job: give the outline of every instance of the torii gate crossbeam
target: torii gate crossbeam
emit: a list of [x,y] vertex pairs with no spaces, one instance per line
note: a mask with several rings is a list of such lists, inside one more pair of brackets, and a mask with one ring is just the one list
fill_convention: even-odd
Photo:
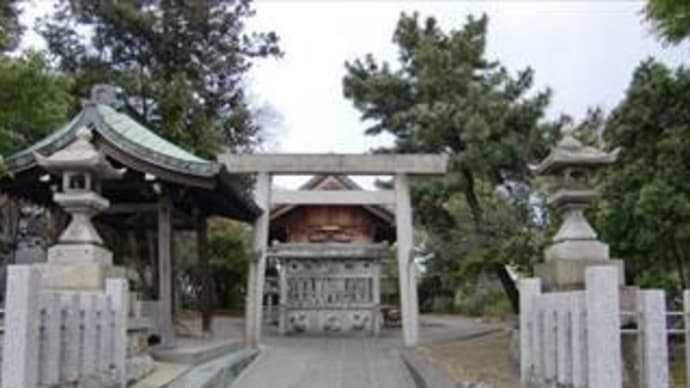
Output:
[[[255,259],[250,263],[245,316],[245,341],[248,346],[257,347],[261,337],[262,307],[270,213],[272,204],[395,204],[398,266],[404,343],[407,347],[416,345],[418,338],[418,304],[416,284],[416,267],[413,261],[413,228],[408,175],[440,175],[446,172],[448,159],[446,155],[422,154],[251,154],[243,155],[223,154],[218,157],[231,173],[257,173],[255,201],[265,211],[256,221],[254,227],[254,241]],[[394,191],[347,191],[336,193],[320,193],[283,190],[272,192],[272,176],[277,175],[305,175],[309,174],[366,175],[393,175],[395,180]]]

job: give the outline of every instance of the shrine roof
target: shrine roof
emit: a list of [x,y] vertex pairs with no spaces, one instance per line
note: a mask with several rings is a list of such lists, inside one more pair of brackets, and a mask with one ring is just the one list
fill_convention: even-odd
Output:
[[[300,190],[362,190],[362,187],[349,177],[345,175],[326,174],[322,175],[315,175],[300,187]],[[394,209],[385,205],[354,205],[363,208],[388,224],[393,225],[394,221]],[[277,205],[272,208],[270,219],[275,220],[282,217],[287,213],[299,207],[306,207],[314,205]]]
[[5,163],[8,173],[0,182],[0,190],[40,204],[50,204],[52,196],[48,185],[38,181],[39,174],[45,174],[45,170],[37,164],[36,154],[49,157],[74,142],[80,129],[87,128],[94,134],[94,142],[104,154],[129,171],[123,181],[114,181],[108,185],[117,191],[116,197],[110,200],[128,200],[135,197],[141,201],[153,201],[152,197],[141,198],[141,187],[147,183],[143,176],[151,176],[165,183],[193,189],[185,200],[189,206],[200,206],[208,215],[219,215],[247,221],[253,221],[261,212],[250,196],[241,189],[236,178],[219,162],[204,159],[176,145],[153,132],[129,116],[106,104],[93,100],[85,102],[81,111],[65,125],[33,145],[6,158]]
[[201,176],[211,176],[217,174],[222,167],[220,163],[203,159],[166,140],[148,129],[127,115],[118,111],[107,105],[92,103],[86,103],[83,110],[68,123],[64,126],[45,138],[31,146],[7,158],[6,164],[10,172],[32,167],[36,161],[32,153],[51,154],[61,149],[75,139],[77,129],[84,127],[89,127],[106,139],[134,156],[170,170]]

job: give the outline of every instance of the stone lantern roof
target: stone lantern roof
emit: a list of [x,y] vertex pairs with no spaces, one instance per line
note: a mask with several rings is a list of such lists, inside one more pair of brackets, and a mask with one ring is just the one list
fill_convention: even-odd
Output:
[[56,173],[60,173],[64,171],[69,171],[88,172],[101,179],[116,179],[121,178],[126,169],[115,169],[103,153],[95,149],[91,142],[93,136],[90,129],[82,127],[76,131],[76,140],[65,148],[47,157],[45,157],[37,152],[32,153],[38,164],[49,171]]
[[556,174],[567,168],[578,167],[583,167],[593,169],[608,165],[616,161],[619,150],[618,149],[611,152],[606,152],[591,146],[587,146],[577,139],[568,131],[552,150],[548,156],[538,164],[530,168],[538,175],[545,175]]

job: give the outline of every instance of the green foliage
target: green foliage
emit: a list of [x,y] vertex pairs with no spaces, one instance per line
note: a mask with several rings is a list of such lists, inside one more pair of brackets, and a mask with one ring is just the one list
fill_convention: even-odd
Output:
[[669,0],[648,0],[645,9],[646,19],[651,22],[653,27],[657,34],[667,42],[673,44],[678,44],[690,36],[690,5],[687,1]]
[[395,139],[394,147],[378,151],[448,153],[450,158],[449,173],[442,179],[415,184],[413,195],[417,217],[430,237],[424,247],[430,254],[427,277],[439,277],[429,280],[436,295],[451,293],[464,274],[475,273],[479,268],[494,267],[496,263],[529,263],[535,259],[541,236],[530,201],[532,191],[529,185],[527,164],[545,155],[556,126],[542,124],[541,119],[550,99],[550,90],[533,91],[533,71],[529,68],[512,74],[498,62],[486,60],[485,53],[488,18],[469,17],[461,29],[443,32],[432,17],[421,22],[418,15],[402,14],[393,37],[399,51],[397,67],[376,61],[372,55],[346,63],[347,73],[343,81],[344,93],[361,113],[362,119],[371,123],[366,133],[370,135],[391,134]]
[[[141,122],[168,139],[202,156],[211,157],[221,149],[242,150],[250,149],[260,141],[260,130],[249,111],[242,84],[244,75],[254,59],[280,55],[276,35],[272,33],[245,33],[245,21],[254,14],[250,0],[203,0],[190,2],[183,0],[123,1],[59,0],[57,12],[41,23],[40,30],[48,42],[49,50],[58,60],[61,70],[76,77],[75,94],[86,95],[93,84],[101,82],[118,85],[124,90],[127,111]],[[80,33],[89,27],[93,34]]]
[[628,279],[642,286],[653,286],[679,290],[688,287],[687,251],[690,244],[690,116],[690,70],[682,67],[674,71],[653,60],[647,60],[636,69],[625,98],[612,113],[606,124],[604,136],[610,147],[621,147],[622,151],[618,162],[601,175],[602,196],[594,212],[596,226],[605,241],[610,243],[614,256],[625,258]]
[[[242,307],[249,259],[249,247],[250,235],[247,227],[237,222],[216,218],[208,221],[208,238],[209,260],[215,306],[220,309],[229,310],[237,310]],[[184,241],[178,240],[178,277],[180,281],[184,304],[189,307],[197,307],[201,288],[201,280],[194,236],[190,236]]]
[[66,122],[73,100],[69,92],[71,81],[67,78],[50,72],[43,56],[37,53],[30,53],[18,58],[0,57],[0,155],[7,155],[20,150],[32,144],[58,128]]
[[251,259],[249,255],[251,237],[249,229],[244,225],[239,223],[221,219],[210,221],[209,230],[209,250],[211,271],[217,300],[216,304],[219,308],[236,310],[243,307],[248,264]]

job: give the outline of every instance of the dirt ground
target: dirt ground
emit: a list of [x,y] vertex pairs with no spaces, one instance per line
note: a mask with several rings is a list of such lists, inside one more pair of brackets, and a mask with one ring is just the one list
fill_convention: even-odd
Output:
[[485,382],[490,383],[497,388],[519,388],[519,367],[510,360],[509,346],[510,340],[510,330],[506,328],[495,333],[472,339],[443,344],[423,346],[419,347],[419,352],[427,357],[433,365],[444,371],[457,381],[476,382]]

